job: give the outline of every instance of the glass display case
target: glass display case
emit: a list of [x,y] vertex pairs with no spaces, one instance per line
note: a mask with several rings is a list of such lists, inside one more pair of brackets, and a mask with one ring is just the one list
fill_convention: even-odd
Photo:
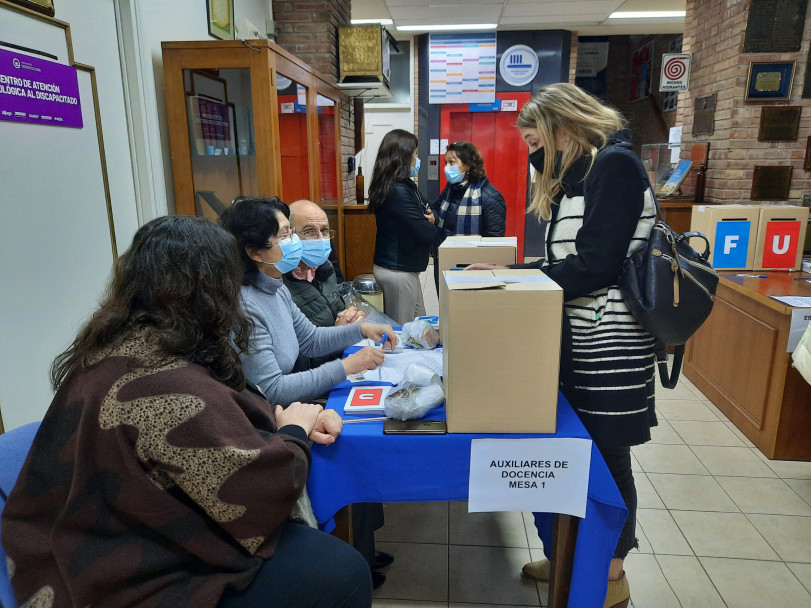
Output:
[[641,159],[656,194],[658,198],[679,198],[690,199],[695,202],[702,202],[709,150],[709,142],[692,142],[683,144],[675,149],[667,143],[643,145],[641,149]]
[[341,152],[340,109],[347,97],[323,76],[276,45],[266,40],[240,41],[162,42],[165,89],[177,213],[216,218],[238,195],[277,197],[289,203],[299,199],[308,199],[318,203],[326,210],[337,233],[333,246],[343,267],[343,181]]

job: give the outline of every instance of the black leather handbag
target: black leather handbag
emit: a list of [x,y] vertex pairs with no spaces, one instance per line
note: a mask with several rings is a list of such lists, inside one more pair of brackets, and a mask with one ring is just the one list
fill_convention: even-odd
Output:
[[[625,302],[637,320],[657,341],[655,350],[662,385],[666,388],[674,388],[678,380],[684,352],[684,344],[709,316],[714,302],[719,275],[709,264],[710,246],[706,236],[698,232],[677,233],[661,219],[661,211],[654,195],[657,217],[646,245],[625,259],[618,283]],[[691,238],[703,240],[706,246],[703,253],[698,253],[687,241]],[[666,346],[675,346],[672,372],[668,373]]]

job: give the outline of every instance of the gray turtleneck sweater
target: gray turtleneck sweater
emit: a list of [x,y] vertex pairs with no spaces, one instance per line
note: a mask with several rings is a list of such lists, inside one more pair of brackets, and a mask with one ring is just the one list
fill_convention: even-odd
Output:
[[342,362],[337,358],[313,369],[295,373],[291,373],[299,353],[309,357],[321,356],[340,351],[362,339],[359,323],[338,327],[315,327],[296,307],[287,288],[281,279],[274,279],[262,273],[249,277],[250,284],[241,288],[244,307],[255,323],[252,339],[253,348],[241,354],[246,380],[260,387],[271,404],[279,404],[285,407],[295,401],[306,402],[323,396],[334,386],[347,378]]

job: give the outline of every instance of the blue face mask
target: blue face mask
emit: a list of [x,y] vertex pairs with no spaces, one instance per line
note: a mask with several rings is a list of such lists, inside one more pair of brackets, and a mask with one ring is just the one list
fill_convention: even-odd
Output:
[[281,250],[283,255],[282,259],[272,264],[283,274],[291,271],[297,267],[302,258],[302,245],[298,235],[294,234],[289,238],[279,241],[278,245]]
[[465,178],[465,174],[461,173],[458,166],[454,166],[446,165],[444,169],[447,181],[452,184],[456,184],[462,182]]
[[413,177],[417,177],[419,172],[420,166],[420,160],[421,159],[417,158],[416,159],[415,165],[410,168],[410,176]]
[[306,239],[301,241],[302,249],[302,253],[301,258],[304,263],[313,268],[316,268],[323,264],[327,261],[331,248],[331,239]]

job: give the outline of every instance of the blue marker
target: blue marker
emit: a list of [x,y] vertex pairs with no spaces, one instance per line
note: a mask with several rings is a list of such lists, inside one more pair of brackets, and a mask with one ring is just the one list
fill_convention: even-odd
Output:
[[386,332],[384,332],[381,340],[380,347],[382,350],[384,346],[388,338],[388,337]]

